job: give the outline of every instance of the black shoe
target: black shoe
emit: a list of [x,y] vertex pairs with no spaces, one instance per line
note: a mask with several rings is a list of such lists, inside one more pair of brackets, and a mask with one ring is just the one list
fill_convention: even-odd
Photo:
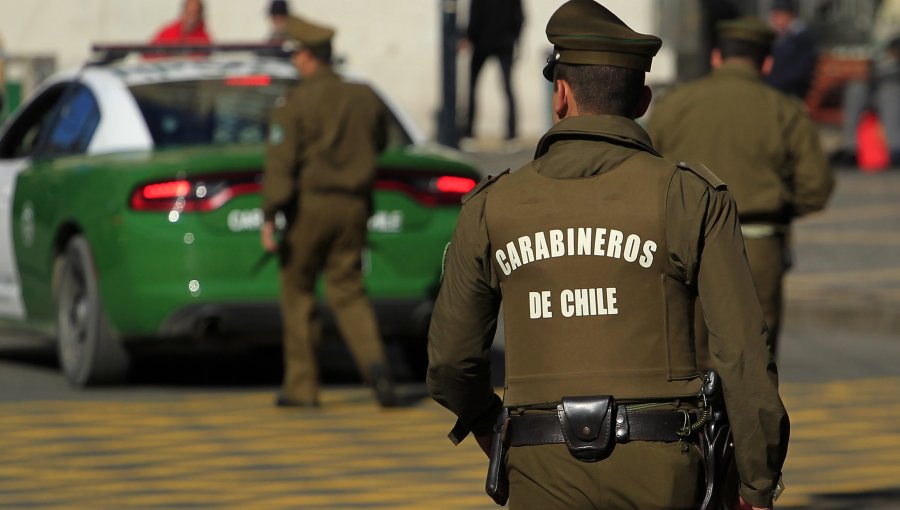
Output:
[[320,407],[320,403],[317,401],[304,401],[292,399],[281,393],[277,393],[275,401],[275,405],[278,407],[307,408],[316,408]]
[[399,405],[395,387],[391,378],[385,369],[380,365],[373,365],[370,370],[371,383],[375,396],[381,407],[395,407]]

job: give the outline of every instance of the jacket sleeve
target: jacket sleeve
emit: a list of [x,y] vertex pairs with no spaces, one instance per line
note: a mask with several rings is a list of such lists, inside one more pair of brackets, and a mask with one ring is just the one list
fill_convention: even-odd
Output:
[[779,394],[777,368],[767,345],[768,334],[745,254],[734,200],[728,191],[707,186],[702,189],[683,181],[670,190],[669,209],[669,229],[685,232],[684,225],[693,225],[686,236],[674,242],[675,256],[684,261],[696,260],[688,265],[695,276],[698,295],[703,305],[704,319],[709,331],[710,363],[720,374],[735,443],[735,455],[740,481],[740,494],[748,502],[757,507],[770,507],[786,455],[789,432],[789,419]]
[[834,188],[834,177],[833,172],[822,149],[818,132],[813,123],[802,109],[798,108],[794,116],[790,119],[786,135],[786,141],[790,155],[790,164],[793,168],[792,179],[792,213],[796,216],[801,216],[818,211],[824,208]]
[[299,136],[298,124],[291,114],[288,104],[281,104],[274,108],[271,115],[262,184],[263,211],[266,221],[272,221],[276,213],[283,209],[295,196],[297,191],[296,174],[300,164],[298,156]]
[[490,248],[483,216],[484,201],[483,194],[474,197],[463,206],[454,234],[446,252],[443,279],[432,317],[428,338],[429,365],[426,380],[431,397],[459,417],[449,436],[455,444],[464,439],[470,431],[477,435],[489,434],[503,403],[494,391],[491,380],[489,353],[496,329],[500,302],[499,286],[490,265]]

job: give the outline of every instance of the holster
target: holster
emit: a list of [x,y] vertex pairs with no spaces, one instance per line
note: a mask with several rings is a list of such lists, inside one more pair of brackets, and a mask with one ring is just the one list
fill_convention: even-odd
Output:
[[718,374],[712,369],[705,374],[702,393],[708,406],[712,408],[712,417],[704,426],[699,436],[706,479],[706,491],[700,510],[729,510],[735,507],[737,497],[738,481],[736,467],[734,460],[734,447],[731,429],[725,407]]
[[506,468],[507,464],[508,442],[509,412],[507,408],[503,408],[494,427],[491,444],[491,449],[485,488],[487,494],[500,506],[506,505],[509,495],[509,482]]
[[563,397],[558,408],[558,415],[565,442],[571,455],[577,459],[586,462],[594,462],[607,458],[612,451],[614,445],[612,420],[616,412],[616,403],[611,395],[586,397]]

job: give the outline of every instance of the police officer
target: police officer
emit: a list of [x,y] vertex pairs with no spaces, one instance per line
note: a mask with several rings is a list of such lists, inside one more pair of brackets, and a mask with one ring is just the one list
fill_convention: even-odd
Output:
[[262,246],[269,251],[277,250],[275,218],[279,211],[286,215],[289,224],[281,245],[282,314],[284,334],[285,373],[282,389],[276,400],[278,406],[318,406],[318,373],[314,349],[320,336],[314,291],[319,273],[323,272],[327,300],[336,317],[340,331],[347,342],[364,379],[374,386],[377,398],[383,406],[393,405],[395,400],[376,320],[363,288],[361,254],[365,246],[376,160],[386,143],[386,113],[380,100],[370,88],[361,84],[346,82],[330,68],[333,30],[290,16],[286,26],[286,35],[296,47],[291,59],[302,76],[302,82],[278,102],[272,113],[262,192],[265,220],[261,234]]
[[[459,443],[471,432],[487,453],[493,425],[504,407],[509,411],[507,472],[510,508],[621,508],[664,509],[697,508],[704,494],[701,455],[689,430],[698,423],[700,375],[692,340],[692,302],[698,295],[705,300],[713,367],[719,372],[733,429],[740,496],[752,507],[771,508],[786,452],[789,421],[778,392],[777,368],[766,346],[766,329],[744,253],[734,202],[725,185],[706,168],[662,160],[635,119],[644,113],[651,98],[643,79],[662,41],[633,31],[611,12],[591,0],[569,0],[552,15],[545,31],[555,50],[543,74],[553,85],[554,126],[539,140],[534,161],[514,172],[485,180],[466,197],[446,257],[444,277],[430,327],[427,384],[432,397],[459,417],[449,437]],[[492,390],[488,355],[502,302],[505,320],[506,376],[503,401]]]
[[770,66],[769,52],[775,35],[759,18],[746,17],[718,23],[720,47],[712,54],[713,73],[704,78],[676,89],[653,109],[648,128],[656,148],[667,157],[706,163],[727,183],[736,200],[748,258],[765,317],[771,333],[770,348],[776,354],[782,307],[782,279],[789,265],[789,229],[792,219],[823,209],[833,188],[833,175],[821,146],[817,129],[806,114],[803,104],[780,93],[762,82],[762,71]]

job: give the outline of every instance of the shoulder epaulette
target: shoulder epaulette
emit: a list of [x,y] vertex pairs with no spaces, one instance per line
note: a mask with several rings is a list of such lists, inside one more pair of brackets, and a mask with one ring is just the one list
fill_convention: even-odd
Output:
[[462,199],[462,203],[464,204],[473,197],[492,184],[498,180],[503,176],[509,173],[511,169],[507,169],[495,176],[489,175],[481,180],[474,188],[464,195]]
[[727,189],[727,185],[711,170],[704,163],[695,163],[689,164],[685,162],[678,162],[676,166],[680,169],[689,171],[701,178],[715,189]]

